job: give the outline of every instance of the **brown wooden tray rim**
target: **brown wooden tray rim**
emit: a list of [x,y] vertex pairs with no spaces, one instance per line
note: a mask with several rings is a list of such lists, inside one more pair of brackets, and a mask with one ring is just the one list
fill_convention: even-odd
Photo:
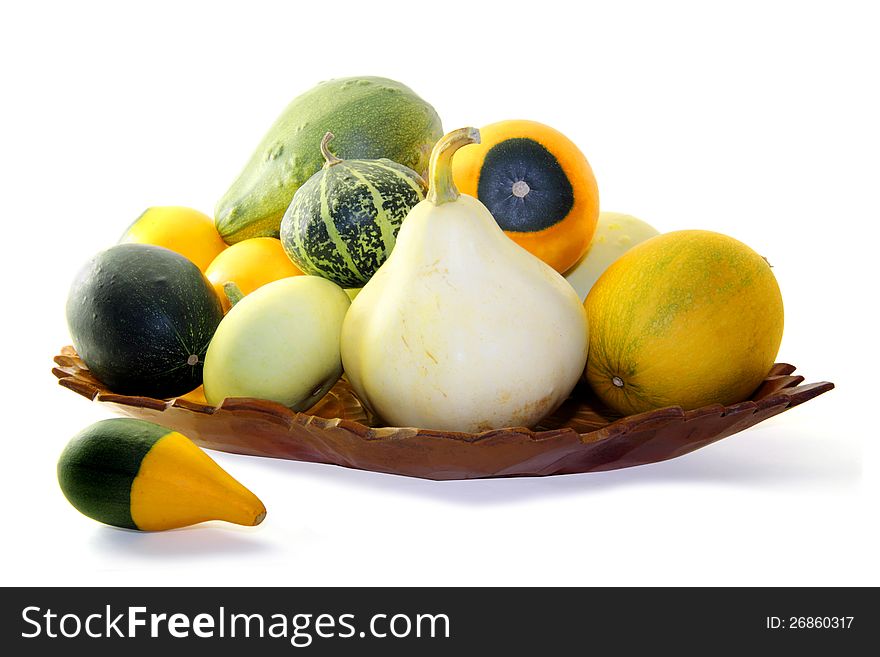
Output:
[[201,445],[230,452],[329,463],[351,467],[437,479],[558,474],[613,469],[668,459],[697,449],[807,401],[835,387],[829,382],[805,384],[792,365],[778,362],[749,400],[726,406],[712,405],[687,411],[672,406],[622,418],[611,413],[584,387],[579,387],[564,406],[534,429],[514,427],[473,434],[404,427],[378,427],[343,378],[313,409],[301,414],[277,403],[255,398],[229,398],[216,407],[185,398],[165,399],[114,394],[93,377],[72,347],[64,347],[56,357],[53,372],[61,385],[89,399],[110,404],[117,412],[158,422],[185,433]]

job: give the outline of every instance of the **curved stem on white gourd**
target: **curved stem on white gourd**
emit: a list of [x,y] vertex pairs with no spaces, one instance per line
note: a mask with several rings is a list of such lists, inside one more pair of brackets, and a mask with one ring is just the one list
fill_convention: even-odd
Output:
[[324,135],[320,144],[320,149],[325,161],[324,167],[329,167],[341,163],[343,160],[337,157],[329,151],[329,143],[334,137],[333,133],[328,131]]
[[430,158],[428,176],[429,188],[426,199],[436,205],[455,201],[460,195],[453,181],[451,163],[453,154],[460,148],[469,144],[480,144],[480,134],[478,129],[471,127],[466,127],[451,132],[442,137],[433,148]]

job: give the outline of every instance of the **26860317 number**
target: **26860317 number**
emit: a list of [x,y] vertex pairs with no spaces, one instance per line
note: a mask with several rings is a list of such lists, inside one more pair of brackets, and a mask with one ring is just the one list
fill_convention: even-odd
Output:
[[839,616],[826,617],[789,617],[788,629],[847,629],[851,627],[854,617],[850,616]]

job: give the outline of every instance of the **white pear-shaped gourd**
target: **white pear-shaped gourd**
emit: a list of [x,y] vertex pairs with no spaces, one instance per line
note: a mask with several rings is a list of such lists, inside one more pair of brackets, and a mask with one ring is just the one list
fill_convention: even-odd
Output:
[[506,237],[484,204],[469,196],[459,194],[452,181],[450,162],[456,149],[479,140],[477,129],[464,128],[445,135],[434,148],[430,162],[428,196],[411,210],[401,226],[395,249],[354,300],[343,323],[340,351],[347,376],[359,398],[388,424],[450,431],[477,432],[512,426],[532,426],[565,401],[584,369],[588,342],[586,314],[577,294],[560,274]]

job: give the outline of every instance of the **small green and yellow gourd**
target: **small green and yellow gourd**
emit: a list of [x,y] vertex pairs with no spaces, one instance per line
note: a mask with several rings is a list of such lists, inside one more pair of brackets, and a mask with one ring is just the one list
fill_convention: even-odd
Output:
[[212,520],[221,520],[251,527],[262,522],[266,514],[265,506],[256,496],[228,474],[204,452],[182,434],[152,423],[136,419],[116,418],[97,422],[76,435],[65,448],[58,462],[57,473],[60,486],[67,500],[83,514],[106,524],[133,530],[152,531],[172,529]]

